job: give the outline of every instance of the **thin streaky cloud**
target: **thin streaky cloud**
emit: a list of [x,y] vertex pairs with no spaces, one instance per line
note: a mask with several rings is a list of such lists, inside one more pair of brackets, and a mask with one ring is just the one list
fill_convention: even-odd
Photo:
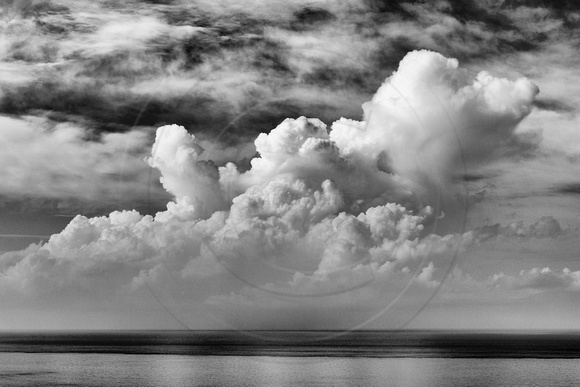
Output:
[[40,235],[20,234],[0,234],[0,238],[40,238],[47,239],[51,237],[51,235]]

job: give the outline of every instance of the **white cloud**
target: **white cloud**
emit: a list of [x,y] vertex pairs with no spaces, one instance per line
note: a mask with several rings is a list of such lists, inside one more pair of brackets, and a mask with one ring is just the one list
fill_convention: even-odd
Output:
[[161,37],[165,37],[170,40],[178,40],[185,39],[203,30],[203,28],[192,26],[171,26],[154,17],[146,16],[125,16],[119,15],[116,19],[108,22],[102,26],[93,34],[86,36],[82,41],[87,54],[92,55],[100,55],[109,54],[115,52],[140,51],[144,50],[150,47],[154,39]]
[[213,162],[200,160],[200,156],[203,150],[196,142],[194,137],[189,135],[185,129],[176,125],[160,127],[157,131],[156,140],[152,150],[152,157],[148,159],[149,165],[160,170],[162,176],[160,180],[166,190],[175,196],[175,203],[170,203],[169,210],[177,216],[189,219],[207,218],[216,211],[226,208],[225,201],[222,197],[218,182],[219,178],[218,169]]
[[[201,142],[177,125],[159,127],[148,164],[161,172],[161,184],[174,197],[165,211],[146,217],[135,211],[112,212],[109,216],[90,218],[78,216],[59,234],[53,235],[46,244],[2,256],[1,290],[13,294],[72,294],[76,291],[102,299],[116,289],[125,294],[135,294],[151,284],[176,303],[207,299],[206,305],[219,304],[229,299],[239,303],[251,302],[256,292],[309,296],[335,293],[334,303],[353,302],[353,294],[369,298],[400,292],[411,280],[429,290],[437,286],[452,259],[473,237],[472,233],[441,235],[430,234],[425,228],[440,215],[415,197],[428,189],[416,168],[431,179],[448,181],[457,171],[454,163],[460,152],[454,145],[457,135],[468,152],[477,154],[470,164],[484,163],[492,151],[514,136],[514,127],[529,111],[536,89],[527,79],[512,82],[482,74],[471,84],[456,62],[429,51],[411,52],[366,106],[364,122],[341,120],[334,124],[331,133],[319,119],[287,119],[268,134],[260,134],[254,144],[259,156],[251,160],[251,169],[241,173],[233,162],[221,167],[204,158]],[[58,127],[40,136],[21,122],[23,130],[10,133],[12,143],[32,144],[38,163],[51,159],[57,168],[77,168],[64,161],[82,159],[98,170],[104,166],[95,162],[103,158],[115,160],[113,152],[128,146],[138,148],[143,138],[139,132],[104,136],[100,143],[88,143],[80,138],[81,131],[73,127]],[[38,138],[52,142],[50,148],[64,150],[57,155],[41,149]],[[553,223],[547,220],[533,232],[551,234]],[[445,97],[445,106],[430,107],[434,100],[433,91]],[[370,280],[375,283],[370,290],[361,288]],[[254,287],[254,291],[243,295],[244,287]],[[357,293],[343,293],[358,287]]]
[[485,72],[480,72],[473,81],[464,70],[458,68],[458,60],[445,58],[441,55],[424,51],[416,51],[409,54],[402,60],[398,71],[386,80],[370,102],[363,105],[365,122],[360,123],[349,120],[338,121],[333,124],[330,137],[341,150],[341,155],[376,164],[380,158],[383,170],[391,171],[410,180],[412,189],[422,195],[427,202],[433,203],[454,191],[452,180],[497,158],[512,152],[518,153],[520,144],[527,140],[514,130],[518,123],[531,112],[533,99],[538,92],[537,87],[527,79],[521,78],[515,81],[494,77]]

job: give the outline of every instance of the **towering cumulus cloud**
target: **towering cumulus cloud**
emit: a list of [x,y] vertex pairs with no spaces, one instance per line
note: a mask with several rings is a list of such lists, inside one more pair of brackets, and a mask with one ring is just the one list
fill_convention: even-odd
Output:
[[193,136],[188,135],[184,128],[174,125],[162,127],[158,129],[155,143],[152,150],[152,156],[148,160],[150,166],[159,169],[162,175],[160,179],[165,189],[175,197],[175,201],[168,204],[168,212],[184,219],[192,219],[209,217],[214,212],[226,208],[218,183],[218,169],[212,161],[201,161],[199,158],[204,149],[197,144]]
[[519,79],[514,82],[505,79],[495,78],[485,72],[479,73],[475,80],[471,80],[467,72],[458,68],[458,60],[446,58],[439,54],[422,51],[416,51],[408,54],[401,62],[399,68],[381,87],[370,102],[363,105],[365,122],[355,122],[343,119],[333,124],[331,137],[345,156],[366,159],[370,163],[377,159],[386,170],[411,179],[418,183],[428,180],[432,183],[448,184],[451,179],[493,158],[507,153],[526,141],[526,136],[520,136],[515,131],[516,125],[531,111],[533,98],[540,90],[527,79]]
[[[254,142],[259,155],[251,161],[251,168],[241,172],[233,162],[220,167],[202,157],[204,149],[184,128],[174,125],[159,128],[148,164],[160,170],[163,187],[175,197],[165,211],[146,217],[134,211],[114,212],[108,216],[89,219],[78,215],[59,235],[53,235],[46,244],[2,256],[0,290],[13,296],[37,293],[45,297],[76,293],[88,298],[104,298],[117,290],[127,295],[142,291],[143,285],[171,299],[171,305],[193,302],[204,306],[266,308],[273,305],[280,310],[288,301],[296,311],[296,300],[277,299],[271,295],[298,297],[310,307],[316,307],[321,295],[325,295],[325,306],[359,302],[357,298],[380,299],[395,295],[409,283],[429,288],[438,284],[451,256],[473,237],[470,232],[438,236],[433,226],[443,210],[430,202],[432,188],[451,190],[454,177],[504,153],[521,142],[515,127],[530,111],[537,88],[528,80],[507,81],[481,72],[474,81],[458,67],[457,61],[432,52],[423,51],[407,54],[396,73],[387,79],[370,102],[364,105],[364,121],[338,120],[329,130],[323,122],[313,118],[287,119],[268,134],[260,134]],[[40,287],[43,292],[26,292]]]

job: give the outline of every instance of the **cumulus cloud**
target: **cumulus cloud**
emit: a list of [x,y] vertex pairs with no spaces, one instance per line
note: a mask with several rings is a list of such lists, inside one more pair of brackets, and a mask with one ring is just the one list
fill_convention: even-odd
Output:
[[402,60],[398,70],[381,87],[370,102],[364,104],[365,116],[364,124],[343,119],[333,124],[331,138],[346,154],[362,158],[382,159],[382,168],[410,178],[422,185],[427,180],[440,190],[453,178],[509,152],[511,148],[527,140],[514,130],[518,123],[529,114],[538,88],[528,80],[523,78],[513,81],[494,77],[483,71],[472,81],[466,72],[458,68],[458,61],[422,51],[417,51],[409,54]]
[[195,141],[195,137],[189,135],[185,129],[174,125],[175,126],[165,126],[158,129],[156,139],[152,152],[152,157],[148,159],[149,165],[160,170],[162,176],[160,180],[166,190],[175,196],[175,204],[179,209],[171,207],[175,213],[191,213],[190,217],[195,219],[208,217],[215,212],[226,208],[225,202],[221,197],[218,182],[218,169],[212,161],[198,160],[203,150]]
[[[483,164],[510,139],[518,139],[514,128],[528,113],[538,88],[526,80],[510,81],[482,73],[472,82],[457,66],[457,62],[430,51],[411,52],[401,63],[397,72],[388,78],[370,102],[364,105],[364,122],[343,119],[334,123],[330,132],[323,122],[314,118],[287,119],[268,134],[259,134],[254,143],[257,154],[246,169],[237,167],[243,162],[235,159],[221,166],[204,157],[204,143],[178,125],[160,126],[147,164],[159,170],[163,187],[173,196],[165,211],[145,216],[135,211],[117,211],[101,217],[76,216],[60,234],[53,235],[47,243],[2,256],[2,292],[37,294],[83,292],[88,295],[93,287],[101,289],[95,296],[104,299],[113,288],[130,295],[149,286],[180,301],[207,300],[206,306],[230,302],[255,304],[255,292],[309,297],[340,294],[375,281],[372,291],[360,290],[372,298],[391,292],[394,298],[411,283],[429,290],[438,286],[454,256],[474,238],[472,232],[438,235],[429,230],[441,215],[430,203],[425,193],[434,183],[451,182],[461,150],[476,155],[466,161],[471,166]],[[67,127],[45,134],[60,145],[79,144],[78,131]],[[94,145],[96,152],[116,145],[115,139],[142,135],[134,132],[107,137]],[[537,236],[557,232],[555,223],[547,219],[532,230]],[[352,302],[352,294],[335,298],[336,303]],[[245,295],[243,288],[255,289]],[[86,141],[77,146],[88,148]],[[455,146],[459,139],[464,148]]]

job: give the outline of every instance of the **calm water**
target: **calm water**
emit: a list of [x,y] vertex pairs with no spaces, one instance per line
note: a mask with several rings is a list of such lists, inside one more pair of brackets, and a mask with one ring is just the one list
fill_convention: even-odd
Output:
[[580,385],[580,334],[510,334],[504,333],[466,334],[431,332],[360,332],[336,337],[330,332],[253,332],[245,334],[237,332],[118,332],[114,333],[0,333],[0,386],[575,386]]

